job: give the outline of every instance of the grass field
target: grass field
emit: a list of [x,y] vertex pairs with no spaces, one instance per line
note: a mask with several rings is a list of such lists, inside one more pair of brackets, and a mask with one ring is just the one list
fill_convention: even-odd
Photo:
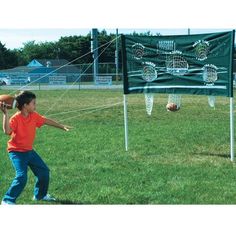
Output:
[[[128,95],[129,151],[124,150],[124,128],[123,107],[122,103],[103,110],[87,110],[85,109],[123,102],[123,91],[95,90],[71,90],[60,100],[62,91],[36,91],[37,99],[37,111],[40,113],[74,127],[70,132],[64,132],[58,129],[45,126],[38,130],[35,142],[35,149],[43,158],[51,170],[51,176],[49,192],[59,200],[54,204],[236,204],[236,166],[230,160],[229,107],[229,98],[218,97],[215,110],[208,107],[206,96],[182,96],[182,106],[180,111],[172,113],[165,110],[168,95],[155,95],[154,109],[151,118],[146,115],[143,95]],[[6,150],[7,137],[1,130],[0,141],[0,197],[2,197],[8,188],[14,176],[14,171],[8,158]],[[34,181],[34,176],[30,170],[27,184],[17,203],[22,204],[36,204],[32,200]],[[58,114],[64,111],[69,113]]]

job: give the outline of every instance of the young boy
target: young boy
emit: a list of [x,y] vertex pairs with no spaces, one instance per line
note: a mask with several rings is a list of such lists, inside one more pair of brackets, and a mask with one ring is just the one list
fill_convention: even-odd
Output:
[[17,103],[16,105],[19,111],[17,112],[9,119],[8,111],[4,103],[0,107],[3,113],[3,129],[4,133],[11,136],[11,138],[8,142],[8,148],[9,156],[16,171],[16,175],[10,187],[6,193],[2,201],[2,204],[15,204],[17,198],[23,190],[27,181],[27,171],[28,165],[36,177],[36,181],[34,189],[34,200],[54,201],[56,199],[53,198],[47,193],[49,184],[49,170],[47,166],[33,148],[33,144],[36,132],[36,128],[40,128],[44,124],[68,131],[69,127],[58,123],[41,115],[36,112],[36,95],[29,91],[23,91],[15,98]]

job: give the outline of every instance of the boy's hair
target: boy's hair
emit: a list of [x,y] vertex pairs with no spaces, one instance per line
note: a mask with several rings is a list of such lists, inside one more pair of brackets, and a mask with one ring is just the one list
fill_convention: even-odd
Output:
[[16,101],[16,106],[19,110],[23,110],[22,109],[24,105],[24,104],[28,104],[34,99],[36,99],[36,95],[33,93],[29,91],[22,91],[15,97]]

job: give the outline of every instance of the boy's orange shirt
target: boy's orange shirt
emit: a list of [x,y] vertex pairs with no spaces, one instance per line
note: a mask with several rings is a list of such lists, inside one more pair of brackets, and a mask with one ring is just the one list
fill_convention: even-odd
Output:
[[36,128],[40,128],[45,122],[46,118],[35,112],[30,113],[27,117],[24,117],[20,112],[16,112],[10,119],[9,123],[11,130],[12,128],[11,138],[8,142],[8,146],[7,150],[9,151],[13,151],[24,152],[29,151],[33,149],[33,143],[35,138],[36,132]]

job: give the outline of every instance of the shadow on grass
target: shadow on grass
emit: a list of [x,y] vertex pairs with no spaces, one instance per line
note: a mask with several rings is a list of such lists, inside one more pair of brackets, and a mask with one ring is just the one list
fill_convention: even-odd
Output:
[[81,205],[90,204],[92,203],[87,203],[83,202],[73,201],[66,199],[57,199],[55,202],[55,204],[68,205]]
[[230,159],[230,154],[224,154],[214,153],[204,152],[200,152],[198,153],[192,153],[192,155],[208,156],[213,156],[223,158]]

